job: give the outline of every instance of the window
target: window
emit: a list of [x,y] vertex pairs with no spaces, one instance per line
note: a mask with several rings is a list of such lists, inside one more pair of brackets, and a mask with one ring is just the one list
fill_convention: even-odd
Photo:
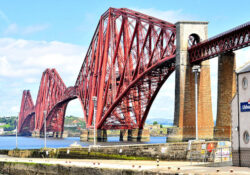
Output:
[[196,33],[195,35],[194,33],[190,35],[188,39],[188,48],[190,48],[190,47],[195,45],[199,43],[200,42],[200,38]]
[[243,134],[243,140],[245,143],[246,144],[250,143],[249,142],[249,135],[248,131],[245,131]]
[[242,81],[242,85],[243,89],[247,89],[248,85],[248,81],[246,77],[244,77]]

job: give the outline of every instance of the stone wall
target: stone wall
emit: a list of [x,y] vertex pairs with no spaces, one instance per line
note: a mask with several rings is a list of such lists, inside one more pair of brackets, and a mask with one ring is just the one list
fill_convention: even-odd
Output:
[[[6,173],[12,175],[45,175],[43,174],[50,175],[80,175],[78,174],[85,175],[95,174],[98,175],[143,175],[147,174],[154,175],[159,174],[158,172],[149,170],[142,170],[122,169],[104,168],[90,167],[86,167],[66,166],[58,165],[46,164],[24,163],[4,162],[0,162],[0,173]],[[171,173],[159,173],[162,175],[168,174],[169,175]]]
[[40,157],[63,158],[88,159],[111,159],[132,160],[156,160],[158,155],[160,159],[165,160],[187,160],[190,150],[194,151],[201,152],[201,148],[203,144],[213,143],[216,148],[217,142],[193,142],[190,148],[189,147],[188,142],[180,142],[178,143],[152,144],[131,145],[115,146],[90,147],[80,148],[67,148],[51,149],[47,149],[48,156],[44,150],[15,150],[9,151],[9,156],[20,157]]

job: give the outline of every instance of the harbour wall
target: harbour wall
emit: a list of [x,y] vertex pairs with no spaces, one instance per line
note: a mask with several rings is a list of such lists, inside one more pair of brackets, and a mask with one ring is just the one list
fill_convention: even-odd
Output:
[[[158,144],[122,145],[116,146],[87,147],[77,148],[67,148],[49,149],[43,150],[45,149],[21,150],[12,150],[8,151],[8,155],[14,157],[21,157],[38,158],[42,157],[57,158],[82,159],[109,159],[132,160],[154,160],[158,158],[162,160],[188,160],[191,152],[195,152],[199,154],[204,153],[207,148],[207,145],[212,144],[215,149],[219,143],[216,141],[203,142],[199,141],[200,142],[193,142],[190,144],[187,142],[170,143]],[[196,155],[199,157],[200,155]]]
[[[91,175],[89,174],[96,175],[150,175],[148,174],[153,175],[160,174],[156,171],[148,170],[143,170],[121,169],[107,168],[87,167],[65,166],[60,165],[44,164],[29,163],[25,163],[17,162],[19,163],[11,162],[0,162],[0,174],[2,173],[6,175],[46,175],[59,175],[57,174],[64,175]],[[172,173],[159,173],[162,175],[168,174],[168,175]]]

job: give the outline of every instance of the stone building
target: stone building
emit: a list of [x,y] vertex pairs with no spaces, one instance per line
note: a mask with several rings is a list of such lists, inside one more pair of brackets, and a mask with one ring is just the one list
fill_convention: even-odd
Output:
[[237,79],[237,92],[233,99],[231,104],[232,130],[232,151],[233,165],[238,166],[246,166],[250,167],[250,136],[249,138],[250,132],[250,64],[247,64],[236,73]]

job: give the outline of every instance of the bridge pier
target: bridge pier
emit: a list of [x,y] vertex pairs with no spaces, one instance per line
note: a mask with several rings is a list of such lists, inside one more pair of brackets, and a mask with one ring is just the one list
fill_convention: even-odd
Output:
[[[60,138],[67,138],[68,137],[68,133],[64,131],[65,132],[59,132],[47,133],[47,137]],[[37,131],[33,131],[31,135],[32,137],[36,137],[43,138],[44,137],[44,133],[42,132]]]
[[[207,22],[196,22],[185,21],[181,22],[176,22],[176,39],[177,43],[176,56],[176,65],[175,100],[175,104],[174,125],[176,126],[170,134],[168,134],[168,142],[175,141],[184,141],[195,138],[195,96],[195,83],[194,74],[192,71],[192,65],[190,65],[188,53],[188,40],[191,35],[197,36],[196,40],[203,40],[207,38]],[[198,80],[198,133],[199,139],[205,139],[209,140],[213,138],[213,126],[214,128],[212,113],[211,89],[210,80],[210,65],[209,61],[204,61],[200,64],[201,70]]]
[[57,138],[67,138],[68,136],[68,132],[64,131],[62,132],[53,132],[52,137]]
[[214,132],[214,136],[216,140],[230,140],[231,134],[231,101],[236,92],[236,78],[235,71],[236,67],[235,56],[234,52],[227,52],[227,53],[220,55],[219,54],[218,63],[218,90],[217,111],[217,115],[216,126]]
[[[85,141],[89,142],[93,142],[94,140],[94,129],[86,129],[82,130],[80,137],[80,141],[87,142]],[[103,130],[99,129],[96,132],[96,140],[99,142],[106,142],[107,140],[107,130]]]
[[122,130],[120,130],[120,141],[128,141],[128,130],[124,129]]
[[129,130],[120,130],[120,141],[124,141],[141,142],[146,142],[150,141],[150,134],[149,129],[131,129]]

